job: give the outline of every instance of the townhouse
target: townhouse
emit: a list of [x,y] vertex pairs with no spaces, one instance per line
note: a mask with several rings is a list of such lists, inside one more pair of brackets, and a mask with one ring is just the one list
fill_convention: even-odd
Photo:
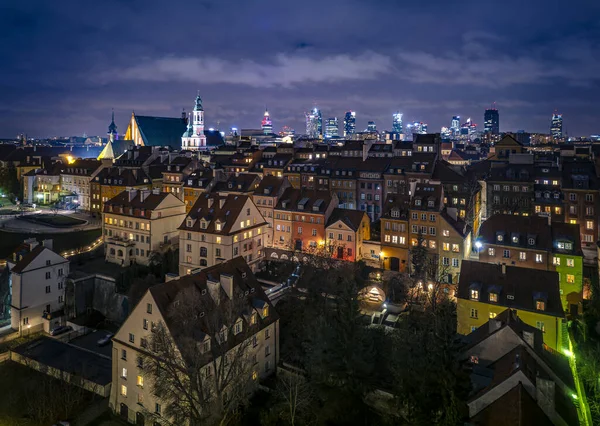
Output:
[[190,274],[195,269],[209,267],[232,259],[242,255],[246,261],[253,269],[264,256],[264,245],[268,231],[268,225],[250,196],[233,194],[223,195],[216,193],[205,193],[200,196],[179,227],[180,243],[179,258],[180,262],[179,269],[180,275]]
[[544,344],[553,350],[560,352],[569,345],[561,300],[558,276],[556,272],[536,269],[486,263],[467,260],[462,261],[457,293],[457,333],[467,335],[508,308],[514,311],[525,323],[542,331]]
[[91,179],[90,188],[90,212],[94,215],[101,214],[104,210],[103,205],[109,200],[115,197],[124,191],[132,189],[139,190],[148,190],[152,189],[152,180],[149,175],[141,169],[135,169],[111,167],[102,169],[95,177]]
[[101,161],[90,159],[78,159],[60,167],[60,186],[63,193],[68,194],[76,195],[76,202],[79,206],[79,209],[87,212],[91,210],[91,196],[90,192],[91,188],[90,184],[92,180],[105,166]]
[[383,213],[381,219],[381,251],[380,255],[382,263],[382,268],[394,271],[407,272],[409,267],[409,215],[410,199],[408,195],[402,195],[388,194],[383,207]]
[[266,175],[257,187],[252,195],[252,199],[255,205],[257,206],[268,225],[266,235],[265,247],[272,247],[274,234],[274,212],[279,198],[290,185],[287,177],[278,177],[274,175]]
[[[438,255],[440,266],[439,270],[441,276],[437,277],[442,281],[451,284],[457,284],[460,273],[462,260],[469,258],[472,248],[472,227],[458,215],[456,208],[449,207],[445,207],[438,216],[439,220],[438,230],[439,234]],[[454,297],[454,294],[449,295]]]
[[256,174],[248,173],[236,173],[229,176],[226,181],[217,181],[213,187],[213,192],[219,193],[221,195],[233,194],[242,195],[252,195],[260,182],[261,176]]
[[363,241],[370,239],[370,221],[365,212],[354,210],[335,208],[332,212],[328,220],[326,227],[326,246],[334,258],[352,262],[359,260],[363,257]]
[[199,161],[186,156],[178,156],[167,164],[165,169],[162,173],[162,190],[168,193],[172,193],[178,198],[183,201],[185,201],[184,192],[184,182],[188,175],[199,168]]
[[102,218],[106,261],[124,266],[128,266],[134,263],[145,265],[150,263],[151,252],[161,252],[178,244],[179,234],[177,229],[185,217],[185,204],[171,193],[160,192],[156,190],[140,190],[130,189],[121,193],[104,203]]
[[7,267],[10,275],[9,280],[10,290],[12,295],[10,304],[11,328],[19,331],[20,335],[43,330],[48,332],[57,325],[61,325],[60,322],[64,314],[63,309],[65,301],[65,280],[69,273],[69,261],[53,251],[52,240],[44,240],[41,244],[33,238],[25,241],[23,245],[7,261]]
[[583,254],[581,248],[579,229],[577,225],[559,222],[551,223],[549,218],[536,216],[526,217],[510,215],[495,215],[490,218],[482,225],[478,239],[479,261],[494,264],[502,263],[513,266],[548,271],[558,271],[561,300],[565,311],[575,314],[579,311],[583,296]]
[[190,211],[192,207],[200,196],[202,193],[211,192],[215,185],[219,179],[219,172],[208,168],[191,172],[185,179],[183,185],[184,202],[186,207],[186,214]]
[[[216,387],[225,392],[230,385],[261,380],[274,373],[279,359],[279,321],[277,313],[247,264],[241,256],[165,283],[155,285],[149,288],[113,338],[112,355],[112,383],[109,405],[112,410],[128,422],[139,424],[156,424],[163,419],[173,424],[174,419],[167,417],[168,408],[166,402],[156,396],[152,386],[152,377],[145,376],[140,363],[157,355],[152,344],[153,333],[159,326],[179,347],[185,347],[188,352],[175,351],[179,354],[194,354],[178,361],[201,373],[201,387],[207,395],[216,395],[212,390]],[[187,327],[178,318],[177,313],[183,306],[190,310],[188,322],[193,323],[194,327]],[[248,353],[248,359],[235,359],[241,348]],[[192,307],[185,300],[191,298],[198,302]],[[234,374],[248,374],[248,378],[229,376]],[[233,362],[227,363],[227,357]]]
[[274,211],[274,229],[273,247],[288,250],[294,250],[301,251],[313,249],[325,244],[326,235],[325,227],[333,210],[338,204],[337,195],[326,191],[317,191],[301,190],[291,187],[285,190],[279,199]]

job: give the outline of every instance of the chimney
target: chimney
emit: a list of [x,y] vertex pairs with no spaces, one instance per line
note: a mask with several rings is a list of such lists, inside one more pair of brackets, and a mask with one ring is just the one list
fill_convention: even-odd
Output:
[[225,292],[230,299],[233,299],[233,276],[228,274],[221,274],[220,277],[220,283]]
[[53,240],[51,239],[47,239],[42,241],[42,246],[49,249],[49,250],[53,250]]
[[222,209],[226,201],[226,198],[223,198],[219,199],[219,208]]
[[129,189],[128,192],[128,201],[131,202],[135,196],[136,196],[138,191],[134,189]]
[[140,202],[142,202],[153,192],[150,190],[141,190],[140,193]]
[[152,194],[157,195],[161,194],[160,193],[160,188],[157,187],[152,189]]

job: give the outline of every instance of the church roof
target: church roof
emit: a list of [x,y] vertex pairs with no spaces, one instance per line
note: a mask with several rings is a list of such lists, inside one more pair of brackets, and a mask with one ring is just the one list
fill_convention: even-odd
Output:
[[186,122],[181,118],[152,117],[150,116],[137,116],[136,114],[135,118],[141,135],[144,141],[144,146],[169,146],[175,149],[181,149],[181,136],[186,129]]
[[115,157],[114,152],[112,146],[112,142],[109,140],[102,151],[97,158],[97,160],[107,159],[111,159],[114,160]]

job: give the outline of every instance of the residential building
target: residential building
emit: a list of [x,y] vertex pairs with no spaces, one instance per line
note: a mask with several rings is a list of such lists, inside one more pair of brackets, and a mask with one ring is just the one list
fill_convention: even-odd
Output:
[[166,168],[162,173],[162,191],[172,193],[181,200],[184,201],[184,184],[185,180],[191,173],[199,168],[198,160],[185,156],[179,156],[170,161]]
[[274,230],[273,247],[288,250],[304,251],[314,249],[320,244],[324,244],[326,237],[325,227],[333,210],[338,206],[337,195],[327,191],[317,191],[301,190],[291,187],[286,189],[280,197],[274,211]]
[[594,249],[598,240],[598,219],[600,211],[600,200],[599,183],[594,164],[590,161],[574,159],[564,159],[562,166],[562,191],[564,203],[564,222],[572,224],[576,224],[580,227],[581,241],[584,248]]
[[544,344],[555,351],[562,351],[567,341],[566,328],[560,294],[559,281],[557,272],[463,260],[459,280],[457,294],[457,315],[458,323],[457,330],[459,334],[467,335],[508,308],[514,310],[524,323],[542,330]]
[[170,247],[177,247],[179,236],[177,229],[185,217],[185,204],[171,193],[146,190],[138,190],[130,189],[121,193],[104,203],[104,209],[102,217],[106,261],[124,266],[128,266],[134,263],[149,265],[151,253],[164,251]]
[[354,210],[335,208],[332,212],[328,220],[326,227],[326,239],[325,243],[334,258],[346,260],[352,262],[359,260],[363,257],[363,240],[370,240],[370,222],[368,217],[365,212]]
[[524,153],[525,149],[523,145],[519,142],[511,135],[505,135],[503,138],[492,146],[490,148],[488,159],[491,161],[497,161],[508,162],[511,155],[520,154]]
[[409,199],[409,195],[401,195],[389,194],[387,197],[383,206],[383,213],[381,219],[381,259],[383,268],[394,271],[407,272],[409,267]]
[[221,195],[235,194],[240,195],[252,195],[257,187],[261,180],[261,176],[256,174],[248,173],[240,173],[229,176],[226,181],[217,181],[213,187],[213,192],[217,192]]
[[440,223],[439,215],[443,208],[443,188],[440,184],[422,183],[415,184],[414,194],[411,200],[409,223],[410,229],[411,247],[417,246],[420,239],[422,245],[427,248],[430,256],[438,256],[439,221]]
[[202,193],[211,192],[214,186],[218,181],[218,172],[212,169],[202,169],[191,172],[184,180],[183,185],[184,202],[186,207],[186,214],[190,211],[192,207],[200,196]]
[[141,169],[128,169],[112,167],[102,169],[96,176],[91,179],[90,188],[91,204],[90,212],[94,215],[103,213],[104,207],[104,203],[120,194],[124,191],[132,189],[141,190],[148,190],[152,189],[152,178]]
[[7,259],[7,267],[10,274],[9,283],[11,294],[10,304],[11,328],[18,330],[21,335],[42,330],[48,332],[58,324],[63,316],[63,312],[65,292],[65,280],[69,273],[69,261],[53,251],[52,240],[45,240],[40,244],[34,238],[25,241],[23,245],[14,253],[12,258]]
[[383,174],[387,169],[390,160],[385,158],[369,158],[360,164],[359,173],[357,183],[357,209],[366,212],[371,221],[378,220],[381,215],[384,191],[383,190]]
[[478,239],[479,261],[494,264],[502,263],[513,266],[548,271],[555,271],[559,273],[560,293],[564,311],[576,314],[580,310],[583,294],[583,254],[581,248],[580,238],[577,225],[559,222],[551,223],[548,218],[536,216],[525,217],[510,215],[495,215],[490,218],[482,225]]
[[[469,259],[472,248],[472,227],[457,215],[457,208],[445,207],[438,216],[439,220],[438,227],[439,236],[438,237],[438,258],[440,263],[439,268],[440,274],[439,279],[443,282],[453,284],[457,284],[461,269],[461,264],[464,259]],[[449,295],[454,298],[454,293]]]
[[180,259],[179,270],[180,275],[190,274],[194,269],[209,267],[232,259],[241,255],[253,269],[264,255],[264,246],[268,225],[250,196],[233,194],[223,195],[216,193],[205,193],[200,196],[179,227],[180,241],[179,255]]
[[87,211],[91,211],[91,196],[90,192],[91,188],[90,184],[92,180],[104,167],[101,161],[90,159],[79,159],[67,164],[60,168],[60,183],[61,191],[66,194],[77,195],[77,202],[80,210]]
[[282,195],[286,188],[290,187],[290,183],[286,177],[277,177],[273,175],[267,175],[262,180],[255,190],[252,196],[252,199],[254,203],[258,208],[263,217],[268,224],[265,243],[266,247],[272,247],[273,243],[274,229],[274,210],[280,196]]
[[[153,357],[153,349],[151,345],[152,333],[157,327],[164,327],[167,336],[172,336],[176,345],[184,342],[177,341],[191,335],[181,328],[186,326],[179,321],[173,313],[181,305],[185,304],[184,298],[195,297],[201,305],[202,326],[192,334],[198,341],[198,357],[205,355],[201,364],[193,364],[193,368],[200,368],[205,378],[213,377],[216,373],[214,365],[220,365],[220,357],[233,356],[239,345],[247,345],[250,365],[239,366],[241,361],[235,361],[235,367],[218,369],[225,375],[235,374],[233,368],[252,371],[249,380],[263,379],[275,372],[279,357],[279,318],[273,306],[243,258],[238,257],[165,283],[155,285],[148,289],[114,337],[112,349],[112,384],[109,404],[110,408],[131,423],[146,424],[148,414],[166,416],[167,408],[165,403],[155,396],[152,387],[152,377],[145,377],[140,368],[139,359],[144,356]],[[209,387],[213,380],[205,380],[201,386],[210,394]],[[237,383],[236,379],[222,379],[219,384]],[[231,315],[227,315],[228,309],[240,315],[233,319]],[[232,343],[231,347],[224,350],[222,345]],[[219,326],[214,325],[216,321],[209,318],[219,318]]]
[[561,190],[562,174],[559,167],[546,165],[535,165],[534,170],[534,214],[541,216],[550,217],[553,222],[563,222],[565,217],[563,202],[563,195]]
[[534,213],[534,167],[530,164],[510,164],[491,168],[486,184],[487,190],[487,217],[500,213],[527,216]]

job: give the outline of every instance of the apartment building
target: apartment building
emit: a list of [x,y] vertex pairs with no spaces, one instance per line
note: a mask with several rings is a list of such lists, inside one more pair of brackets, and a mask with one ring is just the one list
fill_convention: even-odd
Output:
[[148,190],[152,189],[152,180],[150,176],[141,169],[133,169],[112,167],[103,169],[91,180],[90,187],[90,211],[93,215],[100,214],[104,211],[104,203],[120,194],[124,191],[132,189],[139,190]]
[[12,295],[10,308],[11,320],[11,328],[19,331],[21,335],[42,330],[48,332],[53,328],[63,315],[65,291],[65,280],[69,273],[69,261],[53,251],[52,240],[45,240],[40,244],[33,238],[26,241],[7,261],[8,270],[10,274],[9,283]]
[[546,165],[534,166],[534,213],[539,216],[550,217],[553,222],[563,222],[565,214],[563,208],[563,195],[561,190],[562,174],[559,167]]
[[286,189],[279,199],[274,211],[275,218],[274,223],[275,230],[274,232],[273,247],[288,250],[295,250],[300,251],[314,249],[320,244],[324,244],[326,237],[325,227],[333,210],[338,204],[337,195],[326,191],[315,191],[301,190],[291,187]]
[[560,292],[564,310],[578,312],[583,294],[583,258],[578,225],[558,222],[551,223],[549,218],[536,216],[525,217],[510,215],[494,215],[482,225],[478,239],[479,245],[479,261],[496,264],[501,263],[513,266],[548,271],[555,271],[559,273]]
[[555,351],[561,352],[565,345],[566,329],[563,325],[564,315],[561,300],[558,276],[557,272],[463,260],[459,280],[457,295],[457,317],[458,321],[457,332],[466,336],[508,308],[514,311],[523,322],[542,331],[544,344]]
[[562,168],[562,190],[564,202],[564,206],[565,222],[578,225],[580,229],[581,239],[584,248],[595,248],[598,237],[598,216],[600,212],[600,200],[599,183],[594,164],[590,161],[575,159],[565,159]]
[[60,186],[63,193],[77,196],[77,201],[80,210],[87,211],[91,211],[91,185],[91,181],[104,167],[103,162],[93,159],[78,159],[70,163],[64,165],[60,167]]
[[491,217],[494,214],[508,214],[528,216],[534,213],[534,168],[532,164],[507,164],[496,167],[492,167],[487,178],[487,217]]
[[179,272],[181,276],[192,273],[194,269],[209,267],[232,259],[241,255],[252,268],[264,257],[264,246],[269,226],[250,196],[231,194],[225,196],[216,193],[206,194],[200,196],[179,227],[180,243],[179,257],[180,261]]
[[[203,362],[192,366],[202,372],[202,387],[209,396],[211,387],[232,383],[231,379],[218,378],[215,366],[228,356],[234,357],[241,344],[248,349],[248,360],[234,362],[218,369],[225,377],[240,370],[249,372],[248,381],[264,379],[275,372],[279,357],[279,321],[277,313],[247,264],[241,256],[225,262],[162,284],[152,286],[145,294],[113,338],[113,374],[109,407],[128,422],[139,424],[150,424],[166,416],[167,408],[166,403],[154,395],[151,378],[144,376],[139,363],[143,356],[155,357],[151,343],[152,334],[156,327],[164,327],[166,333],[173,338],[176,344],[180,343],[189,348],[189,337],[197,340],[196,350],[189,349]],[[199,325],[191,334],[173,313],[186,303],[184,298],[196,297],[199,305],[194,307],[194,312],[199,311],[198,319],[189,321]],[[182,358],[182,364],[190,361]],[[229,316],[228,312],[239,313]],[[166,418],[170,423],[174,420]]]
[[252,195],[259,184],[261,180],[260,175],[249,173],[237,173],[229,176],[226,181],[220,181],[216,182],[213,188],[213,192],[219,193],[221,195],[225,196],[229,194],[244,195]]
[[197,169],[199,165],[199,161],[186,156],[179,156],[169,162],[162,174],[162,190],[165,192],[172,193],[181,200],[184,201],[184,182],[187,177],[191,173]]
[[431,254],[437,255],[438,251],[439,225],[439,215],[443,207],[443,188],[440,184],[422,183],[417,183],[415,186],[414,194],[411,200],[409,221],[410,229],[410,246],[416,246],[419,242],[419,238],[422,239],[421,244],[426,247]]
[[388,194],[383,206],[383,214],[381,218],[381,259],[383,268],[394,271],[407,272],[409,267],[409,215],[410,199],[408,195],[392,194]]
[[[472,228],[459,216],[456,208],[450,207],[445,207],[439,214],[439,226],[438,230],[439,234],[438,255],[440,266],[440,280],[447,283],[456,284],[460,274],[462,261],[469,258],[472,248]],[[454,297],[454,294],[449,295]]]
[[431,178],[435,167],[436,153],[416,153],[409,156],[402,156],[398,158],[392,158],[383,174],[384,186],[384,200],[389,194],[398,195],[409,195],[412,188],[417,183],[427,183]]
[[362,162],[357,182],[358,205],[357,209],[366,212],[372,221],[380,219],[383,202],[383,174],[387,168],[390,160],[385,158],[370,158]]
[[272,247],[274,231],[274,211],[280,196],[291,185],[286,177],[278,177],[274,175],[266,175],[255,189],[252,198],[253,201],[260,211],[261,214],[268,224],[266,235],[266,247]]
[[359,260],[363,257],[363,241],[370,239],[370,221],[365,212],[354,210],[335,208],[332,212],[328,220],[326,227],[326,239],[325,243],[334,258],[353,262]]
[[178,244],[179,234],[177,229],[185,217],[185,204],[171,193],[155,191],[130,189],[121,193],[104,203],[104,209],[102,217],[106,261],[124,266],[128,266],[134,263],[148,265],[151,253],[163,251]]
[[184,201],[186,208],[186,214],[190,211],[192,207],[200,196],[202,193],[211,192],[218,179],[219,173],[212,169],[195,170],[189,174],[184,181],[183,185]]

